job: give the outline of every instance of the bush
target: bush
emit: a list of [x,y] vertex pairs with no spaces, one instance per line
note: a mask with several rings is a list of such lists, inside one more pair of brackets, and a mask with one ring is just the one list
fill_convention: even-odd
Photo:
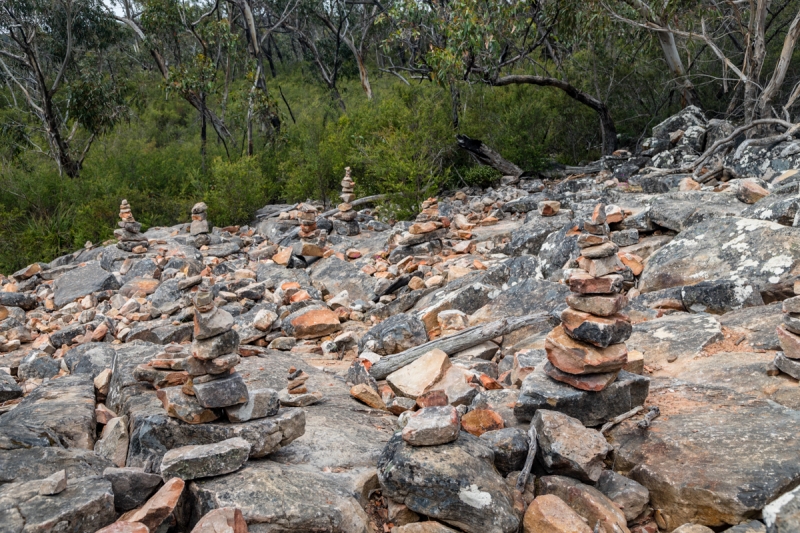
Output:
[[481,165],[470,167],[463,173],[463,180],[467,185],[485,188],[491,185],[502,177],[502,173],[490,167]]

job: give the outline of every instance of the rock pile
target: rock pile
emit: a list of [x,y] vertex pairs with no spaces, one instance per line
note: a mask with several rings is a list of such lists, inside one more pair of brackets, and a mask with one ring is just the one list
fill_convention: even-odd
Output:
[[333,229],[337,234],[345,236],[353,236],[360,234],[360,227],[357,221],[358,212],[354,211],[351,202],[355,199],[354,188],[354,182],[351,177],[351,170],[349,166],[345,168],[346,173],[341,183],[342,189],[340,196],[342,203],[337,206],[338,212],[334,214]]
[[141,232],[141,224],[135,220],[127,200],[123,199],[120,206],[119,215],[121,220],[118,224],[120,229],[115,230],[114,233],[118,240],[117,247],[122,250],[135,253],[143,253],[147,251],[149,245],[148,240]]
[[[782,304],[783,318],[782,324],[778,326],[776,330],[779,341],[783,351],[776,354],[774,361],[774,365],[780,370],[796,379],[800,379],[800,296],[794,296],[794,297],[784,300]],[[795,288],[800,288],[796,283]]]
[[207,205],[203,202],[199,202],[192,207],[191,214],[190,234],[195,237],[196,246],[208,245],[210,241],[208,234],[211,232],[207,218]]
[[[212,291],[202,287],[196,294],[194,302],[194,338],[189,355],[179,346],[170,348],[161,356],[137,367],[134,376],[141,381],[146,381],[159,388],[158,396],[169,415],[190,424],[198,424],[216,420],[220,415],[220,409],[226,408],[235,413],[233,417],[241,420],[240,410],[233,407],[247,403],[250,398],[245,384],[240,374],[234,370],[241,360],[237,350],[239,343],[239,334],[233,329],[234,319],[227,311],[217,308],[213,300]],[[257,418],[251,413],[250,418]]]
[[556,380],[585,391],[602,391],[615,381],[619,372],[628,362],[625,342],[631,335],[632,327],[629,319],[619,313],[625,307],[626,299],[622,293],[623,279],[620,273],[626,268],[617,256],[618,248],[609,238],[609,230],[606,217],[606,206],[601,203],[596,206],[589,220],[583,221],[583,231],[576,241],[582,252],[577,261],[580,268],[572,271],[569,276],[569,286],[572,293],[567,299],[568,307],[561,314],[562,324],[554,329],[548,336],[545,344],[548,360],[545,370],[546,374]]
[[300,228],[299,237],[304,240],[312,240],[319,237],[320,232],[317,228],[316,218],[318,213],[316,207],[307,203],[302,203],[297,206],[298,213],[299,211],[298,217],[300,224]]
[[450,225],[449,220],[443,220],[439,213],[437,198],[429,198],[422,203],[422,210],[417,216],[414,223],[409,226],[399,237],[395,242],[396,246],[389,255],[389,261],[396,264],[406,257],[420,255],[433,255],[442,251],[442,239],[447,232]]

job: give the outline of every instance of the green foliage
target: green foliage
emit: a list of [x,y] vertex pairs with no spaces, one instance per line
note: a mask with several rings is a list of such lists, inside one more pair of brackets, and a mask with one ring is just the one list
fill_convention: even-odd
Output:
[[252,220],[253,214],[258,208],[263,207],[266,193],[268,186],[259,168],[257,160],[252,157],[244,157],[236,161],[230,162],[218,156],[212,161],[209,187],[203,198],[209,207],[209,217],[216,225],[221,226],[236,224],[247,224]]
[[502,177],[502,174],[498,171],[490,167],[484,166],[474,166],[468,168],[464,173],[463,180],[467,185],[472,186],[486,187],[490,186]]

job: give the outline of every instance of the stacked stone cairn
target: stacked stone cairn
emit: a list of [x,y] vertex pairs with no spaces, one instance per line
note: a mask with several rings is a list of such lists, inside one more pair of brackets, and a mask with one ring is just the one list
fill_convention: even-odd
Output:
[[127,200],[123,199],[120,206],[119,216],[121,220],[118,224],[120,228],[114,231],[115,237],[119,240],[117,247],[125,251],[136,253],[144,253],[148,248],[148,240],[141,232],[141,224],[135,221]]
[[232,422],[239,422],[276,415],[279,403],[277,391],[266,389],[249,392],[243,378],[234,370],[241,360],[238,354],[239,334],[233,329],[234,319],[228,312],[216,307],[211,291],[202,286],[195,296],[194,339],[189,354],[180,346],[170,346],[164,353],[134,370],[136,380],[149,382],[159,389],[157,394],[168,415],[190,424],[198,424],[218,420],[224,411]]
[[[782,304],[783,316],[783,323],[777,327],[777,335],[783,351],[777,353],[773,364],[781,371],[796,379],[800,379],[800,296],[794,296],[794,297],[784,300]],[[795,295],[800,291],[800,282],[795,282]]]
[[389,257],[390,262],[396,263],[408,256],[425,255],[432,255],[442,252],[442,239],[448,233],[449,221],[440,216],[437,198],[429,198],[423,202],[421,211],[417,216],[414,223],[400,237],[396,242],[397,246],[392,252]]
[[352,207],[351,202],[355,199],[354,188],[354,182],[351,177],[351,171],[350,167],[345,167],[346,174],[341,183],[342,187],[342,192],[340,196],[342,203],[338,205],[338,211],[334,216],[333,227],[334,231],[340,235],[350,236],[357,235],[361,232],[357,219],[357,213]]
[[317,228],[316,220],[318,213],[317,208],[310,204],[306,203],[302,203],[297,206],[298,216],[300,227],[299,237],[304,240],[311,240],[319,237],[320,232]]
[[191,216],[190,234],[195,237],[196,244],[200,246],[209,244],[210,240],[208,236],[210,229],[207,217],[207,205],[203,202],[199,202],[192,207]]
[[583,231],[577,240],[582,253],[578,260],[578,268],[569,273],[569,286],[572,293],[567,299],[568,308],[561,313],[562,324],[548,334],[545,344],[548,360],[544,370],[549,377],[584,391],[601,391],[614,382],[628,360],[625,342],[631,335],[632,329],[629,319],[619,312],[626,305],[626,297],[622,294],[624,266],[617,255],[618,247],[609,240],[609,229],[606,219],[605,205],[598,204],[589,219],[583,223]]
[[278,393],[281,404],[290,407],[303,407],[314,404],[322,399],[323,395],[318,391],[309,391],[306,383],[310,376],[301,369],[297,369],[291,366],[288,371],[288,380],[287,387]]

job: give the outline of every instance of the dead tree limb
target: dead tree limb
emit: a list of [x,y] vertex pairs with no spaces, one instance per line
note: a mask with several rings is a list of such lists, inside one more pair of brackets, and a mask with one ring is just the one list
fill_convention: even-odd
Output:
[[548,314],[540,312],[520,317],[511,317],[472,327],[451,335],[431,341],[396,354],[384,357],[370,367],[370,374],[377,380],[383,379],[393,372],[408,365],[434,349],[439,349],[450,355],[477,345],[488,340],[507,334],[546,318]]
[[497,152],[478,139],[473,139],[465,135],[457,135],[457,142],[459,147],[469,152],[482,164],[493,168],[505,175],[518,177],[524,172],[521,168],[505,159]]
[[528,452],[524,466],[518,477],[516,485],[516,490],[520,493],[524,492],[527,481],[530,474],[537,451],[538,434],[534,424],[531,422],[528,433],[529,441],[529,447]]
[[600,430],[602,434],[606,434],[610,429],[627,419],[635,415],[643,410],[643,406],[637,406],[629,411],[619,415],[603,425]]

